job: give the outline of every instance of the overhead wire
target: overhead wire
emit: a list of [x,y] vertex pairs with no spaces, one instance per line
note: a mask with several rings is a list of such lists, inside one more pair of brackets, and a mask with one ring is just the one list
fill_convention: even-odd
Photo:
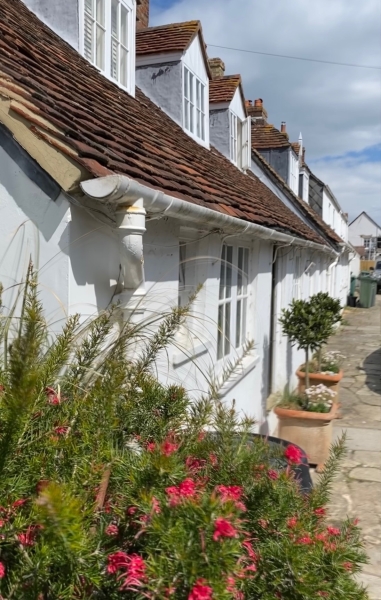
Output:
[[359,68],[381,70],[381,66],[370,65],[366,65],[353,63],[348,63],[318,59],[296,56],[287,55],[253,50],[223,46],[224,45],[207,44],[207,46],[228,50],[247,53],[267,56],[288,59],[326,64],[335,65]]

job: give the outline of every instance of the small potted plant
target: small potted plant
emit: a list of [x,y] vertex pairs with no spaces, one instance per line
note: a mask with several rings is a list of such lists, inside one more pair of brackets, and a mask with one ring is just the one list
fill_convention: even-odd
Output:
[[[340,301],[330,297],[328,293],[319,292],[307,300],[293,300],[289,309],[284,309],[280,320],[284,332],[289,338],[292,344],[298,344],[298,348],[304,349],[306,357],[304,364],[299,367],[296,373],[299,380],[299,393],[303,393],[311,384],[317,385],[321,383],[333,389],[336,393],[336,402],[338,398],[339,383],[343,376],[343,372],[340,367],[342,356],[338,353],[323,353],[323,347],[328,341],[329,337],[333,334],[335,325],[342,320]],[[310,360],[310,352],[315,352]]]
[[332,439],[332,422],[336,415],[338,406],[335,400],[336,392],[322,384],[307,387],[303,393],[291,394],[286,395],[274,410],[278,418],[278,433],[279,437],[299,446],[304,449],[310,464],[317,465],[317,471],[321,471],[329,455],[329,451]]

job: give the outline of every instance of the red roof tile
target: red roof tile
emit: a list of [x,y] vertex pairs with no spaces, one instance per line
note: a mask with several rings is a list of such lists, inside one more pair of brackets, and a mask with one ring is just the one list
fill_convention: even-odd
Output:
[[210,103],[220,103],[231,102],[236,91],[239,86],[241,86],[241,75],[231,75],[229,76],[225,76],[211,80],[209,84],[209,99]]
[[319,243],[324,243],[322,238],[306,225],[251,173],[245,175],[215,149],[206,149],[193,140],[137,88],[135,99],[103,76],[72,48],[57,36],[26,8],[21,0],[3,0],[0,15],[0,88],[4,96],[10,88],[17,89],[20,107],[25,107],[24,118],[32,124],[37,135],[45,135],[46,142],[67,153],[96,177],[111,172],[124,174],[150,186],[187,201],[255,223]]
[[265,149],[285,147],[290,147],[288,135],[289,134],[280,132],[274,125],[269,124],[263,120],[252,120],[252,147],[258,149]]
[[182,52],[186,50],[197,35],[201,30],[201,26],[200,22],[195,20],[181,23],[176,23],[138,30],[136,33],[136,52],[137,56],[180,51]]
[[300,149],[300,144],[297,142],[292,142],[291,145],[292,148],[298,157]]

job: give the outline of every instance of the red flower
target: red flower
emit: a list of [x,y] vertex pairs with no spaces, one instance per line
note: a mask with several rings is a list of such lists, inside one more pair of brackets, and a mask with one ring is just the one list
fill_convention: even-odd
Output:
[[6,574],[6,570],[5,566],[1,561],[0,564],[0,579],[4,578]]
[[225,537],[232,538],[237,536],[237,531],[234,527],[230,522],[223,518],[220,517],[215,520],[214,524],[214,528],[213,540],[217,542],[220,537]]
[[253,548],[251,543],[249,540],[245,540],[242,544],[242,545],[245,549],[248,555],[253,561],[257,561],[258,560],[258,556],[254,549]]
[[297,524],[298,520],[296,516],[292,517],[287,520],[287,527],[292,528],[294,528]]
[[17,508],[24,505],[24,504],[28,502],[28,499],[18,499],[20,500],[16,500],[12,505],[13,508]]
[[136,506],[132,506],[127,509],[127,514],[131,516],[133,516],[137,511],[138,510]]
[[330,526],[328,528],[327,526],[327,531],[330,535],[335,536],[339,536],[340,534],[340,529]]
[[353,569],[353,563],[349,562],[344,562],[343,565],[344,569],[346,569],[348,571],[352,571]]
[[325,515],[326,513],[326,509],[322,507],[319,507],[314,510],[314,514],[320,517]]
[[117,552],[110,554],[108,557],[107,573],[112,574],[116,573],[118,570],[126,568],[128,565],[128,556],[125,552],[117,551]]
[[69,427],[65,426],[58,426],[57,428],[56,426],[54,430],[56,434],[60,435],[64,435],[69,431]]
[[161,453],[168,457],[172,454],[178,450],[179,446],[178,444],[175,444],[169,441],[170,440],[165,440],[162,445],[161,448]]
[[228,486],[220,485],[215,488],[220,495],[223,502],[228,501],[239,501],[242,495],[243,491],[242,487],[238,486]]
[[206,585],[207,583],[205,579],[198,579],[192,589],[188,596],[188,600],[212,600],[213,589],[210,586]]
[[326,535],[323,531],[322,533],[317,533],[315,537],[316,540],[319,541],[325,541],[326,539]]
[[133,590],[137,588],[142,586],[146,578],[145,571],[146,573],[146,566],[143,558],[135,553],[131,555],[127,555],[127,566],[126,573],[121,575],[118,579],[124,579],[120,589],[123,590]]
[[45,390],[46,393],[48,398],[48,401],[50,404],[57,405],[61,403],[61,399],[60,390],[57,394],[56,392],[53,388],[49,387],[48,386]]
[[192,472],[196,472],[200,470],[205,467],[206,463],[206,460],[202,459],[198,459],[194,457],[190,456],[186,458],[185,464],[187,469]]
[[215,467],[218,465],[218,460],[217,456],[213,453],[212,453],[210,454],[209,455],[209,460],[212,466]]
[[160,503],[157,499],[158,498],[152,497],[152,510],[157,514],[159,514],[161,512]]
[[270,469],[268,472],[268,477],[273,480],[277,480],[279,477],[279,473],[277,471]]
[[0,519],[0,528],[1,528],[5,525],[6,521],[2,519]]
[[156,444],[153,442],[148,442],[146,446],[147,451],[150,452],[154,452],[156,448]]
[[302,545],[309,545],[313,544],[313,541],[310,536],[307,535],[300,538],[295,542]]
[[30,527],[29,527],[26,532],[17,534],[17,537],[21,545],[26,546],[33,546],[34,544],[35,538],[34,540],[35,536],[34,530]]
[[119,531],[118,527],[114,524],[109,524],[105,530],[106,535],[113,536],[117,536],[119,532]]
[[193,479],[187,478],[177,486],[173,486],[166,488],[166,492],[170,499],[170,505],[173,506],[177,505],[182,499],[187,498],[191,498],[195,496],[196,492],[196,485]]
[[284,452],[285,457],[290,463],[299,464],[301,463],[301,460],[303,456],[303,452],[297,447],[291,444],[289,445],[288,445]]

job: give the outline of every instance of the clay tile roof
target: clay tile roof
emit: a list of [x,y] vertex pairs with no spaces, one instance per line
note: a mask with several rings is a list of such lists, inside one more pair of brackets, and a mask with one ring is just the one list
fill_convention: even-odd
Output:
[[292,200],[298,205],[301,210],[308,218],[312,220],[319,229],[323,231],[326,236],[331,242],[338,243],[342,243],[343,241],[334,231],[313,209],[308,203],[295,194],[279,174],[271,166],[260,153],[256,149],[252,148],[252,152],[268,173],[271,174],[272,178],[277,181],[278,185],[284,189],[289,196],[292,196]]
[[297,237],[324,244],[323,238],[304,223],[290,210],[251,172],[247,175],[239,171],[231,162],[215,149],[204,148],[191,138],[169,117],[138,89],[134,98],[107,79],[27,9],[22,0],[2,0],[0,15],[0,93],[3,98],[10,97],[17,91],[17,102],[12,103],[12,111],[20,114],[31,132],[84,168],[95,177],[111,173],[123,174],[153,188],[184,200],[246,221],[282,231]]
[[257,149],[264,149],[286,147],[290,147],[290,145],[288,134],[280,132],[275,126],[263,121],[256,121],[252,120],[252,146]]
[[299,155],[300,148],[300,144],[297,142],[292,142],[291,145],[292,148],[297,155]]
[[137,56],[154,54],[157,53],[182,52],[186,50],[201,29],[201,23],[195,20],[181,23],[174,23],[166,25],[141,29],[136,32],[136,52]]
[[236,91],[237,87],[241,85],[241,75],[231,75],[229,76],[225,76],[211,80],[209,84],[209,99],[210,103],[218,103],[231,102]]

